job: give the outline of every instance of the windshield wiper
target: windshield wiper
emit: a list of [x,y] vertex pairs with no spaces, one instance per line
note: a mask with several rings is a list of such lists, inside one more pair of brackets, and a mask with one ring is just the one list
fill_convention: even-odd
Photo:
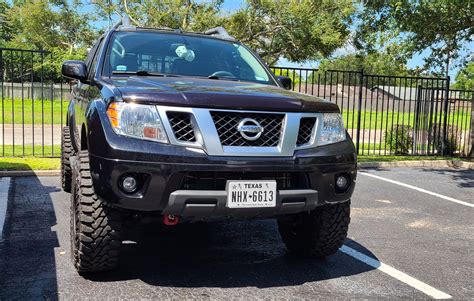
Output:
[[222,80],[239,81],[241,81],[236,77],[224,76],[220,76],[222,77],[212,75],[207,77],[209,79]]
[[130,71],[120,71],[116,70],[111,72],[113,73],[111,74],[118,75],[122,75],[120,74],[127,75],[147,76],[166,77],[180,77],[179,75],[173,74],[161,73],[155,72],[151,72],[146,70]]

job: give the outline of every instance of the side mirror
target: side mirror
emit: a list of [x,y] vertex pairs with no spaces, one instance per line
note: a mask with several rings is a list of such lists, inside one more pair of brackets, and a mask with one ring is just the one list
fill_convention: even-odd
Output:
[[62,66],[62,70],[61,71],[63,76],[67,78],[79,80],[79,81],[83,82],[87,81],[87,67],[85,63],[83,61],[69,60],[70,61],[65,61]]
[[287,90],[291,90],[292,88],[292,81],[289,77],[283,76],[277,76],[277,78],[282,87]]

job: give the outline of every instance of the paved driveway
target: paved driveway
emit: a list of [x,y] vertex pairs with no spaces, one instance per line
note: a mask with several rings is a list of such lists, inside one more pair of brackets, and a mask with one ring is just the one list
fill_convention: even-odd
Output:
[[289,298],[438,298],[451,296],[460,299],[474,299],[474,256],[474,171],[457,170],[394,169],[366,171],[360,174],[352,204],[352,221],[346,245],[335,255],[324,260],[296,259],[286,253],[273,220],[181,225],[169,228],[154,224],[138,228],[124,243],[120,269],[84,279],[76,273],[70,261],[69,230],[69,195],[59,190],[59,177],[29,177],[12,179],[4,237],[0,250],[0,299],[21,298],[71,299],[87,297],[101,298]]

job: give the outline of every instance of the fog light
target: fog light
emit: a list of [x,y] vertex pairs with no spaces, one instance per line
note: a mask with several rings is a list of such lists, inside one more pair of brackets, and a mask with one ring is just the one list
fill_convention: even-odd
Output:
[[346,190],[349,186],[349,177],[345,175],[340,175],[336,177],[336,188],[341,192]]
[[134,177],[130,176],[125,176],[122,181],[122,185],[121,185],[123,190],[128,193],[134,193],[137,188],[137,181]]

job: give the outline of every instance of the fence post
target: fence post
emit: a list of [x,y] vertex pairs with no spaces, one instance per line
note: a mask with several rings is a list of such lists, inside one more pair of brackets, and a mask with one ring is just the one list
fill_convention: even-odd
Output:
[[357,123],[356,140],[356,152],[357,156],[359,154],[360,142],[361,119],[361,111],[363,92],[362,94],[363,82],[364,73],[362,68],[360,72],[359,92],[357,119]]
[[474,93],[472,93],[471,102],[471,121],[470,125],[471,129],[470,132],[471,148],[470,152],[468,156],[471,158],[474,158]]
[[443,155],[447,155],[447,144],[448,146],[447,139],[448,139],[447,134],[448,130],[447,129],[447,122],[449,111],[448,113],[449,107],[449,101],[450,81],[450,76],[448,75],[446,79],[446,83],[444,99],[444,107],[443,132],[442,147],[442,151]]

